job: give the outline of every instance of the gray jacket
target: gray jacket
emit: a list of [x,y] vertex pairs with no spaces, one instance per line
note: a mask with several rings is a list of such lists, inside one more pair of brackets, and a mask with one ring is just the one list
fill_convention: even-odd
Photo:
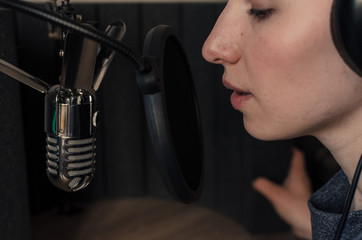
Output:
[[[311,197],[308,202],[311,213],[312,231],[313,240],[333,240],[340,219],[343,206],[348,189],[350,185],[346,176],[343,171],[339,171],[331,180],[315,193]],[[362,240],[362,210],[356,211],[349,214],[346,223],[341,239],[356,240]]]

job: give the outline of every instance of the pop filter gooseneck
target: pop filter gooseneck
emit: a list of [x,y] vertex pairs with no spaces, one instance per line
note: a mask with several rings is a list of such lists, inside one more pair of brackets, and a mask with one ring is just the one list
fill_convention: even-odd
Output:
[[[201,129],[198,106],[191,73],[182,46],[170,27],[162,25],[151,30],[147,35],[144,46],[144,56],[140,56],[120,42],[95,29],[85,27],[70,19],[66,19],[28,3],[16,0],[0,0],[0,5],[28,14],[69,30],[100,43],[103,47],[107,47],[122,55],[132,62],[137,70],[137,82],[144,96],[145,110],[152,143],[157,160],[158,167],[162,178],[168,190],[173,197],[183,202],[188,203],[195,201],[200,197],[203,185],[203,153]],[[17,74],[11,74],[14,78],[26,84],[30,81],[32,84],[39,85],[34,82],[34,77],[22,73],[20,78]],[[7,72],[12,72],[9,69],[15,69],[17,73],[22,70],[6,66]]]

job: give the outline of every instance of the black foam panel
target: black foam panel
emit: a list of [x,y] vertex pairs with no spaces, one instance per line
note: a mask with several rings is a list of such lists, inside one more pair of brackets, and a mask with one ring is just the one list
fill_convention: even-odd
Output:
[[[30,227],[27,186],[26,179],[26,168],[25,163],[23,127],[19,83],[0,72],[0,239],[23,240],[30,239]],[[11,11],[0,8],[0,58],[13,64],[16,64],[16,52],[13,15]]]

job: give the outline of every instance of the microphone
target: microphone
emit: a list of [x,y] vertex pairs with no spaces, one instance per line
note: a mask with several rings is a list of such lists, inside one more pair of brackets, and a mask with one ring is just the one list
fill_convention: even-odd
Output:
[[94,92],[89,92],[85,90],[68,88],[60,85],[56,85],[52,87],[45,82],[0,59],[0,71],[17,80],[43,93],[46,93],[45,102],[45,130],[47,134],[47,173],[51,182],[58,187],[66,191],[75,191],[83,188],[88,185],[94,174],[95,154],[95,124],[88,119],[93,115],[93,120],[97,115]]
[[[56,85],[51,88],[46,95],[45,100],[45,131],[47,136],[46,141],[46,158],[47,174],[49,179],[54,185],[63,190],[71,192],[82,189],[88,185],[92,179],[95,171],[96,139],[95,135],[96,131],[96,120],[98,113],[96,106],[96,99],[95,92],[92,87],[95,64],[98,50],[98,43],[68,31],[66,38],[63,60],[60,85]],[[82,24],[90,27],[92,25]]]
[[[60,84],[52,86],[47,83],[0,59],[0,71],[34,89],[46,94],[45,99],[45,124],[44,129],[46,133],[46,169],[48,177],[52,184],[65,191],[72,192],[80,190],[86,187],[94,177],[96,158],[96,130],[99,113],[97,109],[97,102],[96,93],[115,55],[115,51],[104,48],[100,48],[98,43],[73,32],[68,32],[66,36]],[[117,21],[110,23],[106,30],[107,35],[121,42],[126,30],[124,21]],[[92,26],[83,22],[82,26],[88,28],[95,28]]]
[[[56,85],[51,88],[46,95],[45,100],[45,131],[47,135],[46,142],[46,165],[47,174],[50,181],[57,187],[65,191],[71,192],[80,190],[86,187],[94,177],[96,158],[96,130],[99,114],[95,92],[98,88],[114,56],[114,51],[107,49],[103,49],[99,50],[99,43],[71,32],[68,32],[66,38],[64,52],[60,85]],[[120,41],[123,37],[126,29],[123,21],[117,21],[110,24],[106,30],[106,34]],[[83,23],[82,25],[89,28],[93,28],[91,25]]]
[[96,98],[94,93],[79,89],[69,89],[58,85],[51,88],[45,99],[45,131],[47,135],[47,148],[46,146],[47,154],[47,173],[48,177],[53,184],[59,188],[66,191],[76,191],[82,189],[88,185],[92,179],[95,171],[96,139],[95,134],[96,124],[96,120],[98,113],[96,109]]

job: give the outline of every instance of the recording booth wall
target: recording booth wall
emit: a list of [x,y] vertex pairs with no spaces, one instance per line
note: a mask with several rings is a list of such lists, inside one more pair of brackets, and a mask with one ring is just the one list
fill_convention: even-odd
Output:
[[[97,22],[97,27],[103,31],[112,20],[121,19],[127,24],[127,31],[123,42],[140,53],[147,31],[159,24],[167,24],[172,26],[180,37],[191,67],[199,101],[204,138],[205,174],[204,190],[200,200],[194,203],[220,212],[243,224],[251,232],[258,233],[287,230],[287,226],[276,214],[269,203],[262,197],[252,190],[250,183],[256,176],[265,175],[281,183],[289,166],[291,142],[260,142],[250,137],[242,127],[242,115],[231,108],[229,101],[229,93],[221,84],[222,68],[206,63],[201,57],[201,47],[223,7],[224,3],[171,3],[147,4],[125,3],[123,4],[74,4],[74,8],[86,19]],[[95,179],[85,190],[74,193],[64,193],[54,188],[48,181],[45,170],[45,135],[43,131],[43,95],[25,86],[21,86],[21,100],[18,92],[9,92],[5,100],[14,102],[18,105],[2,104],[0,131],[5,131],[6,125],[13,124],[7,138],[15,142],[7,149],[12,149],[13,155],[6,156],[1,164],[16,163],[20,173],[10,172],[0,176],[5,182],[14,178],[13,174],[19,174],[25,183],[21,168],[25,168],[24,159],[21,150],[25,147],[20,143],[25,142],[27,184],[14,194],[22,199],[23,212],[26,214],[28,203],[31,215],[39,214],[55,207],[68,208],[77,202],[92,201],[106,198],[139,197],[151,196],[161,198],[170,198],[160,178],[155,163],[146,127],[142,97],[136,83],[134,67],[122,56],[117,54],[98,92],[101,112],[100,124],[97,130],[97,159]],[[17,46],[18,66],[28,72],[52,84],[57,83],[61,62],[58,56],[59,46],[47,38],[47,24],[37,19],[15,12],[15,26],[1,24],[1,28],[8,28],[16,31],[16,41],[11,41],[12,49]],[[1,86],[6,81],[18,88],[17,82],[5,79],[1,76]],[[15,58],[15,52],[5,52],[7,57]],[[1,202],[9,202],[5,195],[1,193]],[[29,201],[26,203],[26,188],[29,189]],[[8,212],[13,220],[18,213]],[[23,216],[24,226],[28,226],[26,215]],[[4,234],[8,229],[0,229],[0,237]],[[15,119],[7,119],[16,113]],[[7,145],[0,144],[1,149]],[[0,96],[4,98],[3,90]],[[5,189],[10,192],[15,189]],[[2,18],[6,15],[0,14]]]
[[[0,163],[0,238],[5,239],[24,240],[29,239],[30,233],[29,208],[26,173],[23,125],[20,90],[19,83],[11,79],[4,74],[0,73]],[[17,64],[15,33],[15,23],[12,12],[8,10],[0,8],[0,58],[5,60],[13,64]]]

